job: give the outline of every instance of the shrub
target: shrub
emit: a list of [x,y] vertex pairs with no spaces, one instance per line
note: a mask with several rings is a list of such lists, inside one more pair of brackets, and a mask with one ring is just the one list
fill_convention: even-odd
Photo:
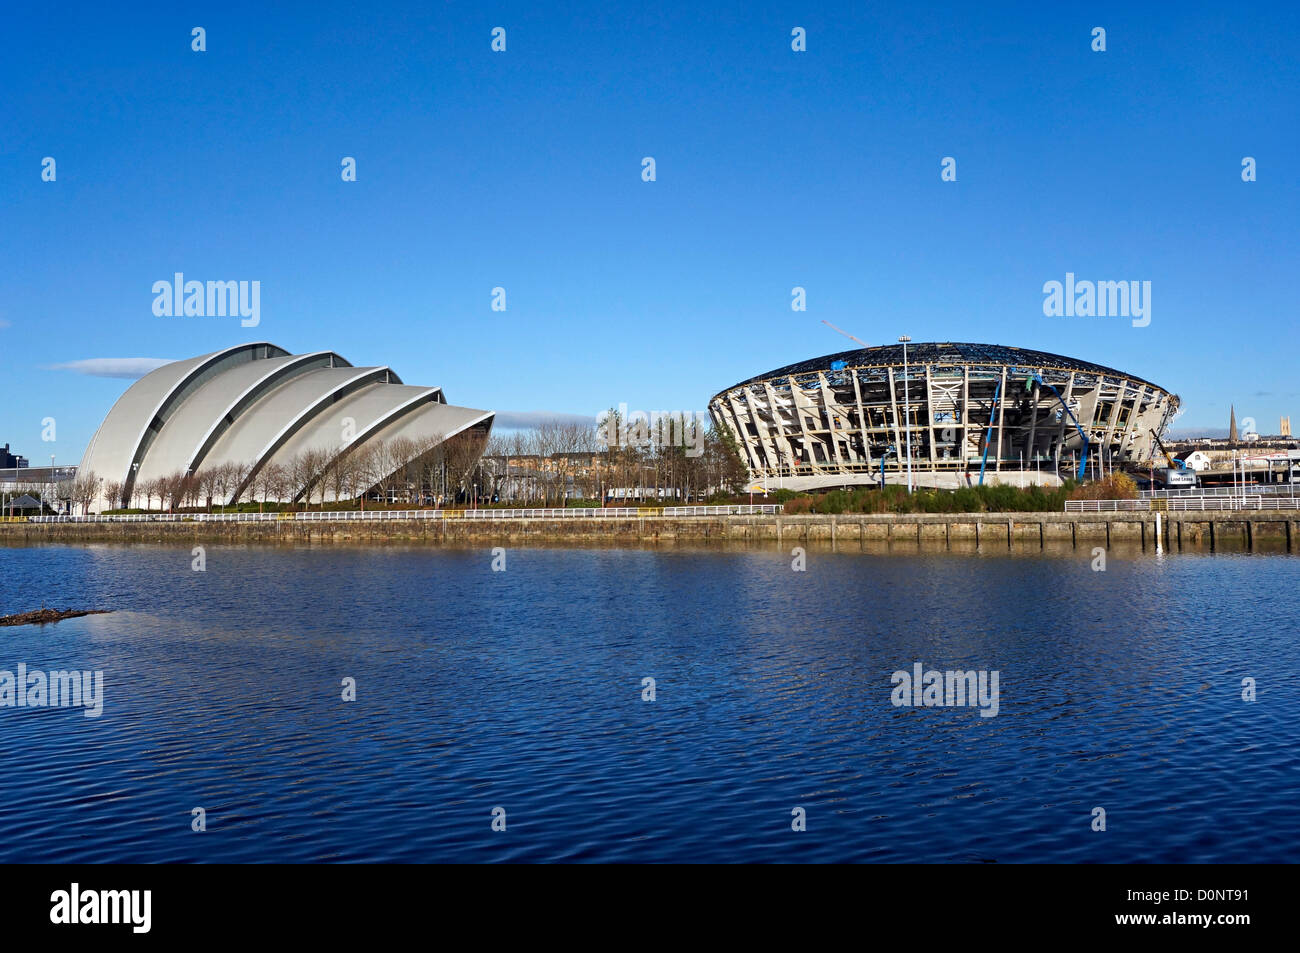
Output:
[[1137,498],[1137,487],[1135,481],[1125,473],[1111,473],[1099,480],[1086,482],[1072,490],[1068,498],[1079,500],[1112,500]]
[[835,514],[841,514],[848,510],[851,499],[850,494],[842,490],[833,490],[822,497],[816,505],[816,511],[820,513]]
[[784,505],[784,512],[787,514],[795,514],[808,513],[812,512],[813,497],[805,495],[801,495],[789,499]]

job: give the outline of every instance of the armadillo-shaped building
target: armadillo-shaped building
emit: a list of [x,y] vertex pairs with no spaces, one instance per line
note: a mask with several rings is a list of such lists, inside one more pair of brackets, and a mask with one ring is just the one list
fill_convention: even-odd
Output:
[[[122,485],[122,501],[137,497],[135,490],[156,479],[225,466],[238,477],[220,491],[224,503],[241,498],[267,466],[287,467],[294,461],[313,460],[323,473],[342,458],[381,443],[423,455],[456,436],[473,432],[485,438],[495,415],[491,412],[448,405],[440,387],[408,386],[387,366],[356,367],[332,350],[295,355],[269,342],[256,342],[162,365],[134,383],[116,402],[90,442],[80,464],[79,473]],[[416,462],[387,456],[387,464],[396,472]],[[321,474],[299,483],[298,496],[308,495]],[[92,511],[120,505],[121,500],[108,501],[102,494]]]

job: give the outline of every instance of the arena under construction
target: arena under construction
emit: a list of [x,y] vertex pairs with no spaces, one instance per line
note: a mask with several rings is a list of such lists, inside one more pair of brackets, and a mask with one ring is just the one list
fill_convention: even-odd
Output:
[[1008,346],[966,343],[906,343],[845,351],[782,367],[749,379],[719,393],[709,403],[714,421],[733,431],[756,486],[799,490],[848,485],[897,483],[952,488],[980,483],[1058,484],[1068,476],[1082,476],[1099,466],[1119,468],[1148,463],[1155,448],[1153,434],[1162,434],[1179,406],[1179,397],[1146,380],[1115,369],[1051,353]]

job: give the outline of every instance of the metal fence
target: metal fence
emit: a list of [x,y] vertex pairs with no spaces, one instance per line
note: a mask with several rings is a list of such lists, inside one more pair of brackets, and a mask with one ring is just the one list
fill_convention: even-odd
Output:
[[1153,499],[1081,501],[1073,500],[1065,502],[1065,513],[1091,513],[1128,511],[1145,512],[1228,511],[1300,510],[1300,499],[1260,494],[1239,496],[1216,496],[1172,497]]
[[1231,486],[1205,487],[1192,487],[1176,489],[1142,490],[1138,493],[1139,499],[1156,499],[1182,497],[1220,496],[1233,496],[1240,497],[1244,495],[1267,494],[1293,496],[1300,500],[1300,485],[1282,483],[1280,484],[1251,484]]
[[445,509],[342,511],[316,511],[273,513],[157,513],[91,516],[38,516],[25,518],[30,522],[53,523],[215,522],[339,522],[362,521],[429,520],[566,519],[597,519],[655,517],[695,517],[737,515],[769,515],[783,512],[781,504],[737,504],[664,507],[598,507],[582,508],[449,510]]

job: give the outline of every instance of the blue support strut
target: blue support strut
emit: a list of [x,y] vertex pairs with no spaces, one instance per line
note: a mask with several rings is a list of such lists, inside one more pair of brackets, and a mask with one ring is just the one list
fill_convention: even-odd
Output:
[[994,421],[994,414],[997,408],[1000,392],[1001,380],[999,380],[996,388],[992,407],[990,413],[990,421],[987,433],[982,457],[979,481],[979,485],[983,485],[988,452]]
[[1061,403],[1064,410],[1078,431],[1082,439],[1082,449],[1077,478],[1081,481],[1085,478],[1088,455],[1089,440],[1074,414],[1059,393],[1052,385],[1048,384],[1037,374],[1033,374],[1032,378],[1041,385],[1047,387]]

